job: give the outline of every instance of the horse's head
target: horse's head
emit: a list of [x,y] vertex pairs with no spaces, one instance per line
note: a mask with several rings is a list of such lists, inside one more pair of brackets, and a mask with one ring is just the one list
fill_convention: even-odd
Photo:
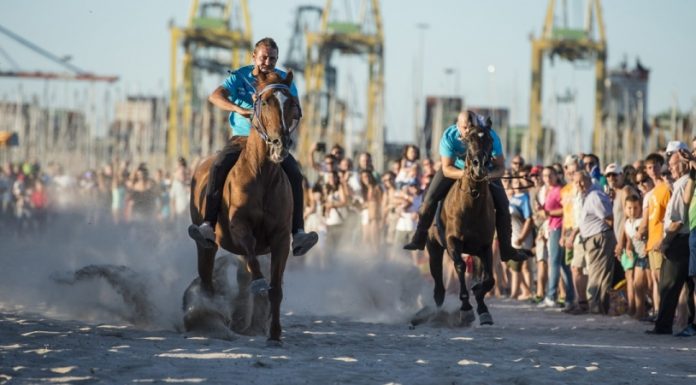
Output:
[[491,160],[490,156],[493,144],[493,140],[490,134],[492,123],[490,118],[485,118],[470,111],[467,113],[469,126],[467,134],[463,139],[467,144],[467,153],[466,160],[470,175],[477,180],[482,180],[487,177],[489,168],[491,164]]
[[290,70],[284,80],[276,71],[267,74],[259,72],[257,76],[258,83],[256,97],[254,104],[254,112],[253,125],[266,144],[268,157],[273,163],[281,163],[289,153],[288,149],[291,144],[290,134],[297,128],[301,115],[299,103],[296,97],[291,94],[290,89],[294,75]]

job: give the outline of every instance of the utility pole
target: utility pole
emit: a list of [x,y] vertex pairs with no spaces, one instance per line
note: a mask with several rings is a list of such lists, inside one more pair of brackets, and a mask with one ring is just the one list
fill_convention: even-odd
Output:
[[421,153],[425,154],[425,145],[426,141],[424,137],[422,117],[421,112],[423,108],[422,102],[423,98],[424,79],[425,37],[425,32],[429,27],[429,25],[425,23],[418,23],[416,26],[418,30],[419,36],[418,51],[416,61],[416,69],[415,74],[416,78],[414,83],[415,87],[414,98],[414,131],[415,141],[421,152]]

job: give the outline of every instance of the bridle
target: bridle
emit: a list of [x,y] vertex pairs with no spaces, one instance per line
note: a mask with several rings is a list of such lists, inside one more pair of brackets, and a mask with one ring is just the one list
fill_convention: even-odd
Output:
[[271,91],[274,97],[278,100],[281,114],[282,134],[283,137],[289,137],[292,132],[296,129],[299,122],[299,119],[294,119],[290,127],[287,127],[285,116],[285,103],[290,97],[290,87],[281,83],[274,83],[266,86],[261,90],[255,93],[256,98],[254,102],[253,109],[252,124],[257,132],[268,146],[279,147],[283,145],[280,138],[271,139],[268,135],[266,128],[261,120],[261,109],[265,102],[262,98],[263,93]]
[[[475,183],[467,183],[468,188],[468,192],[474,200],[480,197],[480,190],[474,186],[483,183],[487,183],[491,180],[487,172],[483,177],[477,177],[471,163],[473,162],[472,159],[475,158],[471,152],[470,138],[466,138],[467,144],[467,155],[465,172],[464,176],[470,181]],[[488,162],[490,157],[486,150],[481,160],[479,167],[487,167]],[[481,137],[486,134],[485,132],[477,134]]]

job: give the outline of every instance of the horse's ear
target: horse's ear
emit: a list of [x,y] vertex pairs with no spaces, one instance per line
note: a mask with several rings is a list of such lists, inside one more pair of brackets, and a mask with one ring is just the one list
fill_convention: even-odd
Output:
[[294,75],[293,71],[292,70],[288,70],[287,74],[283,82],[283,83],[289,87],[292,83]]
[[492,127],[492,121],[490,117],[487,117],[485,121],[485,125],[487,129],[491,129]]

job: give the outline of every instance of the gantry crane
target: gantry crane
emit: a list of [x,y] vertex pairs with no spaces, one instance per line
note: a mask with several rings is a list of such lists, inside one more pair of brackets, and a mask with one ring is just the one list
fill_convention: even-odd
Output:
[[[167,156],[171,159],[179,155],[190,156],[190,144],[195,106],[201,105],[196,88],[200,75],[204,72],[224,75],[228,69],[240,67],[242,60],[248,60],[252,51],[251,26],[247,0],[239,0],[239,8],[235,8],[232,0],[225,2],[192,0],[187,27],[181,28],[171,25],[171,63],[169,123],[167,137]],[[177,66],[179,43],[183,46],[184,53],[182,61],[182,76],[180,80]],[[183,101],[180,101],[179,89],[182,84]],[[179,116],[180,103],[183,110]]]
[[[105,75],[97,75],[86,71],[70,63],[71,56],[60,57],[44,49],[19,35],[0,25],[0,32],[29,49],[63,67],[69,72],[57,73],[59,72],[31,71],[22,70],[17,68],[10,71],[0,70],[0,77],[12,77],[32,79],[57,80],[65,80],[88,81],[92,82],[103,81],[112,83],[118,80],[119,76]],[[17,67],[12,59],[4,50],[0,49],[0,51],[8,62]]]
[[364,131],[364,149],[372,153],[376,167],[382,168],[383,162],[384,134],[383,112],[384,78],[384,37],[378,0],[362,0],[357,20],[337,20],[332,12],[332,0],[327,0],[324,7],[318,31],[309,31],[305,33],[306,47],[306,59],[304,66],[305,93],[303,126],[300,134],[299,151],[302,156],[308,154],[312,143],[318,141],[327,141],[331,143],[345,144],[343,128],[333,122],[336,114],[334,110],[336,91],[336,69],[332,64],[332,57],[337,51],[344,55],[367,56],[368,71],[366,97],[366,115]]
[[[603,135],[602,122],[602,114],[604,103],[607,46],[600,0],[588,0],[584,29],[573,29],[566,26],[556,26],[554,22],[555,0],[549,0],[543,29],[541,37],[532,39],[532,65],[529,133],[524,148],[525,157],[533,161],[543,159],[542,111],[543,57],[544,53],[548,53],[551,59],[557,56],[570,62],[594,60],[595,72],[595,100],[594,113],[592,151],[601,157],[603,153],[602,142]],[[598,29],[598,37],[594,37],[594,23]]]

